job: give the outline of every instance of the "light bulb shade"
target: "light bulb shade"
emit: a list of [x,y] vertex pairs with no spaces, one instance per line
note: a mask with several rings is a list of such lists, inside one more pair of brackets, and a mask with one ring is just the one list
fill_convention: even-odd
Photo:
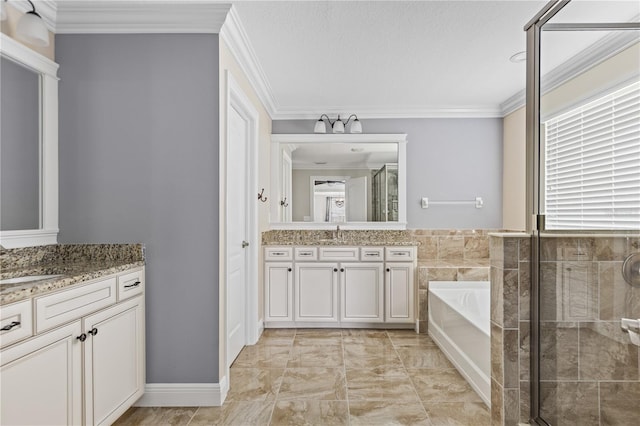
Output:
[[357,119],[355,119],[351,124],[350,129],[350,133],[362,133],[362,127],[361,122]]
[[3,21],[7,19],[7,13],[6,9],[5,2],[4,0],[0,0],[0,21]]
[[315,123],[314,132],[315,133],[326,133],[326,126],[324,122],[320,119]]
[[28,43],[36,46],[45,47],[49,45],[49,36],[48,31],[42,19],[38,15],[33,12],[28,12],[22,16],[18,22],[16,33],[16,36],[20,39]]
[[333,133],[344,133],[345,129],[344,127],[344,123],[338,118],[334,123],[332,127],[333,129]]

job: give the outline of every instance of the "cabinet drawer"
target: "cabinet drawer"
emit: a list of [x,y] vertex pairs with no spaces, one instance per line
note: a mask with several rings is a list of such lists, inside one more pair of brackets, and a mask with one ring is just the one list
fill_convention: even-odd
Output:
[[359,248],[355,247],[320,247],[319,260],[344,261],[358,260],[359,256]]
[[385,252],[386,261],[413,261],[415,258],[415,251],[414,247],[386,247]]
[[266,247],[265,250],[265,260],[293,260],[293,248],[289,247]]
[[36,332],[40,332],[44,330],[52,328],[108,306],[116,302],[116,276],[110,278],[64,291],[48,296],[35,299],[36,321]]
[[145,280],[144,269],[140,269],[135,271],[123,274],[117,277],[118,296],[118,300],[121,301],[140,294],[144,293]]
[[32,309],[31,300],[25,300],[20,302],[4,306],[0,309],[0,327],[7,329],[0,331],[0,347],[6,346],[23,339],[32,336],[33,332],[32,321]]
[[317,248],[313,247],[308,248],[298,247],[294,249],[295,259],[296,260],[317,260],[318,257],[317,252]]
[[360,261],[384,261],[384,247],[362,247],[360,254]]

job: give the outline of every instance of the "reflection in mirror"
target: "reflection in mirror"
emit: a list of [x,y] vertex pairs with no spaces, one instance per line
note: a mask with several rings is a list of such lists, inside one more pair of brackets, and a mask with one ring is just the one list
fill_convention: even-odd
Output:
[[40,229],[40,78],[38,74],[2,56],[0,66],[0,137],[0,230],[11,230]]
[[[398,221],[398,189],[397,168],[398,144],[390,143],[368,144],[364,143],[352,144],[347,143],[319,144],[307,143],[305,144],[289,144],[283,152],[283,165],[288,165],[286,159],[290,154],[291,160],[292,175],[291,190],[292,218],[294,222],[345,222]],[[283,176],[288,175],[283,170]]]

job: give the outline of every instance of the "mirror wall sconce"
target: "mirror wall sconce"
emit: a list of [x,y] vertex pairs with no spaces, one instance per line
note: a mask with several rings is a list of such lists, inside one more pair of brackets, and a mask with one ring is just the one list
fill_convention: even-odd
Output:
[[[23,41],[36,46],[45,47],[49,45],[49,34],[42,18],[37,12],[35,6],[31,0],[27,0],[33,10],[27,11],[18,21],[16,31],[16,37]],[[6,7],[7,0],[0,0],[0,20],[4,21],[8,18]]]
[[362,127],[361,123],[358,118],[357,115],[353,114],[350,115],[346,122],[342,121],[339,114],[337,120],[331,121],[330,119],[326,114],[322,114],[316,123],[315,122],[314,133],[327,133],[327,127],[324,118],[328,122],[332,129],[332,133],[345,133],[345,129],[347,125],[351,122],[351,118],[356,117],[351,124],[349,131],[351,133],[362,133]]
[[265,196],[264,195],[264,188],[262,188],[260,193],[258,193],[258,200],[264,202],[266,202],[268,198]]

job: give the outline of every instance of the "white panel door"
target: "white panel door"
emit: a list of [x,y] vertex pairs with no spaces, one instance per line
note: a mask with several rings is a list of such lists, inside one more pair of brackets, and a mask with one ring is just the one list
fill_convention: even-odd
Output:
[[295,299],[294,308],[296,321],[338,322],[338,263],[297,263],[295,267]]
[[414,276],[414,267],[413,263],[386,263],[386,322],[413,322],[415,319],[415,313]]
[[264,277],[265,281],[265,321],[293,321],[293,280],[292,263],[288,262],[267,262],[265,265]]
[[144,323],[144,298],[139,296],[85,318],[83,322],[83,332],[88,335],[84,345],[85,397],[85,421],[87,425],[111,424],[127,410],[144,392],[145,376]]
[[3,350],[0,353],[0,376],[1,398],[0,425],[75,425],[82,424],[82,342],[76,338],[81,335],[81,323],[79,320]]
[[348,179],[346,182],[346,199],[347,221],[367,222],[367,217],[368,201],[367,194],[367,176]]
[[247,183],[248,168],[247,161],[247,148],[249,140],[249,130],[247,121],[232,107],[228,111],[229,138],[228,143],[228,188],[235,188],[227,193],[227,328],[227,364],[230,366],[246,343],[246,328],[247,264],[246,247],[248,239],[247,218],[248,214]]
[[383,263],[341,263],[340,268],[341,306],[340,320],[348,322],[384,322],[384,302],[383,267]]

